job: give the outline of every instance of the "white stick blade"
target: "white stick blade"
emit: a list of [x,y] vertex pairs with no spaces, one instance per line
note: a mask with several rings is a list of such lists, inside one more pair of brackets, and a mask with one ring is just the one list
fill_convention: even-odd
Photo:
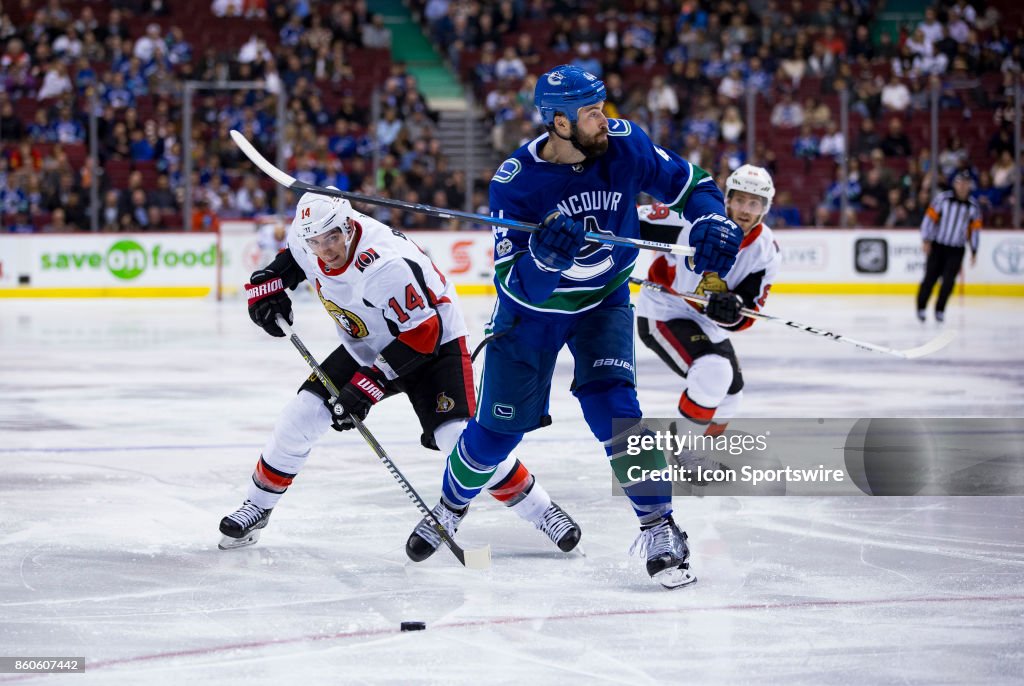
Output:
[[482,548],[470,550],[464,550],[464,559],[466,568],[479,570],[488,569],[491,564],[491,552],[489,544]]
[[231,130],[230,135],[235,144],[241,149],[248,159],[279,184],[289,187],[297,180],[273,165],[237,130]]
[[956,332],[952,330],[947,330],[930,341],[918,347],[903,351],[904,356],[908,359],[914,359],[926,356],[938,351],[947,346],[950,342],[956,338]]

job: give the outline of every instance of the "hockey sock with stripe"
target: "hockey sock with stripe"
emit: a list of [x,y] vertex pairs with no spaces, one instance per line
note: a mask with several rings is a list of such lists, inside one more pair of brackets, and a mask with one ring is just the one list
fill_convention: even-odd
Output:
[[498,465],[504,461],[521,439],[521,434],[502,434],[488,430],[471,420],[448,458],[442,485],[442,500],[453,509],[463,509],[469,504],[491,479]]

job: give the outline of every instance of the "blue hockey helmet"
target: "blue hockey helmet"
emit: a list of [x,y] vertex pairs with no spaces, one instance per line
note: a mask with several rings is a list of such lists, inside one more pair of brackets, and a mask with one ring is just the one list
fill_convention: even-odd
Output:
[[577,112],[579,108],[606,100],[606,89],[604,83],[594,75],[578,67],[570,65],[560,65],[540,76],[535,87],[534,102],[545,125],[552,127],[556,113],[561,113],[567,117],[571,123],[575,124],[577,120]]

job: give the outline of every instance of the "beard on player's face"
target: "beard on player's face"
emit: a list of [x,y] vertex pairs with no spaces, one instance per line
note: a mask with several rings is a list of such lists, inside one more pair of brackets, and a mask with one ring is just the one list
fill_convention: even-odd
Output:
[[597,157],[608,151],[609,143],[606,130],[587,136],[581,132],[577,128],[576,139],[578,149],[589,159]]

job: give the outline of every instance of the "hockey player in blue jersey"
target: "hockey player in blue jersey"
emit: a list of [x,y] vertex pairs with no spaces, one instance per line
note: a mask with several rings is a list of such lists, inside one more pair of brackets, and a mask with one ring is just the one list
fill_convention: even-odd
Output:
[[[575,360],[572,388],[592,432],[603,444],[614,473],[639,518],[641,533],[635,544],[646,557],[649,576],[670,589],[696,581],[689,571],[686,537],[672,519],[671,483],[637,476],[665,468],[662,452],[626,450],[628,438],[644,432],[635,388],[634,326],[627,281],[639,250],[585,241],[586,231],[640,238],[635,198],[639,192],[650,193],[693,223],[689,244],[697,250],[692,263],[694,271],[726,273],[734,262],[744,234],[725,214],[722,194],[706,172],[654,144],[637,125],[604,116],[605,86],[598,78],[576,67],[562,65],[539,77],[534,99],[548,132],[520,148],[498,168],[490,184],[491,215],[538,223],[542,229],[532,234],[495,228],[494,259],[498,301],[492,323],[495,336],[487,347],[478,409],[449,456],[443,480],[441,501],[434,509],[435,516],[454,535],[469,506],[496,468],[528,432],[545,425],[553,370],[559,350],[567,344]],[[416,562],[430,556],[441,541],[424,520],[407,541],[407,555]]]

